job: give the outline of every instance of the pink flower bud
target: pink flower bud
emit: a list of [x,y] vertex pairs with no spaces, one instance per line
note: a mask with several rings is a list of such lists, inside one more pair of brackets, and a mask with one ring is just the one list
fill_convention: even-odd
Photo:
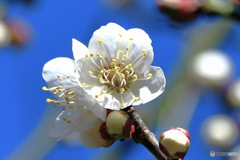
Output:
[[161,151],[169,158],[167,159],[176,159],[181,158],[182,160],[185,156],[190,146],[190,135],[188,131],[182,128],[171,128],[171,129],[161,134],[159,142],[159,146]]
[[177,21],[189,21],[194,19],[197,15],[197,13],[202,4],[201,4],[199,0],[158,0],[158,6],[161,11],[167,14],[173,19]]
[[129,115],[125,112],[121,110],[117,110],[119,111],[113,111],[109,113],[106,119],[106,125],[108,134],[117,139],[129,139],[131,138],[133,133],[135,132],[135,128],[132,121],[129,117]]

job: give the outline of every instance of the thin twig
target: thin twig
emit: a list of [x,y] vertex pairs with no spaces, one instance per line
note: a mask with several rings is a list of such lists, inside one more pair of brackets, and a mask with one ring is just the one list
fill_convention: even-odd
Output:
[[166,156],[160,151],[159,147],[159,143],[155,136],[154,135],[148,128],[142,120],[139,114],[138,114],[133,106],[131,106],[124,109],[131,117],[134,123],[135,127],[135,132],[132,137],[133,137],[133,139],[136,143],[140,143],[146,147],[158,160],[167,160]]

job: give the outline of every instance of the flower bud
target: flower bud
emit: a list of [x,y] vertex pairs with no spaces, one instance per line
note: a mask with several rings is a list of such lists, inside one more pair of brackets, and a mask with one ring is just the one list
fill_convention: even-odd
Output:
[[157,0],[158,4],[157,4],[160,10],[164,13],[168,14],[173,20],[180,21],[188,21],[192,20],[197,17],[197,12],[199,9],[201,5],[200,1],[198,0],[161,0]]
[[159,146],[161,151],[163,152],[168,159],[179,159],[179,158],[183,159],[187,152],[190,146],[190,136],[188,131],[184,129],[180,128],[171,128],[171,129],[161,134],[159,142]]
[[89,148],[93,148],[106,147],[106,148],[112,145],[115,141],[115,139],[111,138],[108,134],[106,130],[106,127],[105,122],[104,122],[100,120],[99,121],[95,126],[88,130],[84,132],[80,132],[80,143],[86,147]]
[[129,115],[125,112],[121,110],[117,110],[119,111],[113,111],[108,114],[106,121],[106,125],[108,134],[113,137],[117,139],[129,139],[132,137],[132,133],[136,132],[135,131],[135,128],[132,121],[129,117]]

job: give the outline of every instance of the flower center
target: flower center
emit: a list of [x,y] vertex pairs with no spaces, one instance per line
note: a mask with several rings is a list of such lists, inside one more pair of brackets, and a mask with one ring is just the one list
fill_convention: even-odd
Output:
[[127,89],[131,83],[137,80],[137,76],[138,75],[134,74],[134,69],[133,69],[131,64],[127,65],[126,66],[123,62],[119,64],[118,63],[119,58],[117,58],[112,61],[112,66],[107,69],[103,69],[99,72],[98,76],[100,80],[100,82],[106,84],[104,85],[108,86],[108,89],[114,89],[119,93],[124,93]]
[[[87,71],[92,78],[99,79],[99,83],[89,85],[85,83],[87,82],[82,83],[83,88],[84,87],[92,87],[98,85],[104,85],[108,87],[106,88],[108,89],[100,91],[104,94],[108,93],[111,94],[114,92],[116,92],[120,94],[122,101],[122,106],[124,106],[125,105],[123,101],[122,94],[126,92],[127,91],[135,97],[135,100],[139,100],[139,97],[134,96],[130,89],[129,88],[132,82],[134,82],[138,80],[147,80],[151,78],[153,74],[149,73],[148,77],[139,79],[135,73],[133,67],[138,64],[141,63],[144,58],[147,54],[147,53],[144,48],[140,54],[133,60],[132,59],[131,63],[127,62],[126,64],[126,58],[129,58],[131,53],[130,50],[130,44],[133,39],[134,38],[129,38],[129,42],[127,46],[126,47],[126,51],[120,50],[120,48],[117,52],[116,57],[112,58],[111,54],[108,53],[103,43],[103,40],[99,39],[97,39],[97,47],[99,50],[99,53],[95,54],[95,53],[86,54],[85,59],[85,63],[91,70]],[[96,98],[100,97],[100,93],[95,95]],[[121,41],[120,40],[119,47],[121,43]],[[101,51],[99,48],[101,47]],[[120,37],[122,37],[121,34]]]

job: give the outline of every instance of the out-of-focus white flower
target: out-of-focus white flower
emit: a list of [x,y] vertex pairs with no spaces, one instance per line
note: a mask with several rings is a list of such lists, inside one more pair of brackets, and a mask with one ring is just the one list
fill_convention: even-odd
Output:
[[141,29],[134,29],[126,30],[120,26],[114,23],[110,23],[95,31],[89,43],[88,48],[78,41],[73,39],[73,51],[75,60],[78,66],[77,69],[76,74],[79,85],[88,93],[98,100],[98,102],[102,107],[114,110],[122,109],[131,105],[137,105],[149,102],[150,101],[158,96],[164,91],[165,83],[165,77],[163,71],[158,67],[151,66],[153,59],[153,49],[151,45],[151,40],[147,34]]
[[11,36],[10,31],[7,25],[4,21],[0,20],[0,47],[6,46],[10,44],[11,42]]
[[161,151],[169,158],[167,159],[179,159],[179,158],[183,159],[187,152],[190,146],[190,136],[188,131],[182,128],[171,128],[171,129],[161,134],[159,142],[159,146]]
[[220,86],[224,86],[229,80],[232,76],[234,69],[233,63],[232,62],[229,56],[221,51],[217,50],[206,50],[208,51],[203,51],[203,52],[194,57],[189,68],[190,74],[194,80],[200,84],[208,86],[215,86],[219,87]]
[[207,142],[217,147],[225,149],[230,147],[234,145],[237,141],[239,136],[239,132],[238,127],[236,123],[231,117],[224,115],[215,115],[205,120],[202,127],[202,132],[203,136]]

